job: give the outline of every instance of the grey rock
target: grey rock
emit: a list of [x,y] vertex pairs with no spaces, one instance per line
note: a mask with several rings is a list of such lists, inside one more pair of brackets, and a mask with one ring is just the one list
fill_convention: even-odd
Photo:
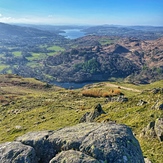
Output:
[[163,118],[158,118],[157,120],[156,118],[155,125],[155,131],[157,136],[160,141],[163,141]]
[[106,162],[118,163],[119,162],[134,162],[132,163],[140,162],[144,162],[141,152],[140,147],[138,142],[134,137],[130,128],[129,128],[124,125],[111,124],[107,124],[105,125],[99,126],[99,128],[90,133],[82,142],[81,146],[80,147],[80,151],[99,160]]
[[159,118],[157,119],[153,122],[151,122],[147,125],[148,126],[144,128],[141,133],[140,136],[145,136],[153,138],[157,137],[160,141],[163,141],[163,118]]
[[99,161],[81,152],[72,150],[68,150],[70,151],[63,151],[60,153],[49,162],[52,163],[62,163],[60,162],[69,163],[100,163]]
[[163,89],[160,88],[154,88],[150,91],[154,94],[160,93],[159,92]]
[[153,105],[153,109],[162,110],[163,110],[163,105],[162,101],[157,100],[154,106]]
[[117,98],[117,102],[127,102],[128,100],[128,98],[126,97],[120,96]]
[[79,122],[81,123],[84,122],[92,122],[98,117],[102,114],[106,114],[103,110],[100,104],[98,104],[94,109],[94,111],[92,112],[88,112],[85,114],[83,116],[80,120]]
[[21,144],[23,143],[17,142],[5,142],[7,143],[0,144],[0,162],[3,163],[38,163],[35,151],[32,147]]
[[50,159],[54,157],[58,151],[57,152],[57,148],[55,149],[53,145],[53,143],[52,145],[50,141],[49,143],[48,137],[55,132],[51,131],[41,131],[39,132],[31,132],[26,134],[22,136],[17,138],[16,141],[19,141],[26,145],[28,145],[34,148],[36,152],[37,158],[38,156],[38,161],[41,163],[47,163],[51,160]]
[[163,110],[163,104],[160,104],[158,108],[159,110]]
[[115,97],[111,97],[111,102],[127,102],[128,100],[128,98],[123,96],[122,94],[121,96]]
[[79,121],[80,122],[78,123],[87,122],[87,116],[88,118],[91,113],[90,112],[86,112],[81,118]]
[[143,100],[140,100],[137,105],[137,106],[141,106],[147,104],[147,102]]
[[156,137],[155,128],[155,120],[154,122],[150,122],[147,126],[148,127],[145,127],[142,131],[140,135],[141,137],[144,136],[154,138]]
[[[39,159],[40,157],[39,163],[46,163],[52,159],[60,158],[63,153],[59,154],[62,151],[67,151],[71,150],[80,151],[84,156],[87,155],[92,158],[101,162],[107,162],[118,163],[122,162],[125,163],[129,162],[134,163],[144,163],[144,159],[138,142],[135,138],[130,128],[124,125],[119,125],[111,123],[81,123],[75,126],[64,128],[54,132],[37,132],[29,133],[25,135],[20,137],[16,139],[26,144],[31,144],[36,151]],[[81,154],[80,153],[76,153],[76,156]],[[79,159],[78,157],[73,159]]]

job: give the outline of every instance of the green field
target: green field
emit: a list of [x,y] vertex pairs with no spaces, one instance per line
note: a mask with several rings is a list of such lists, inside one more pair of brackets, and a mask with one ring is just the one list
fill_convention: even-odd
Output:
[[20,51],[16,51],[12,53],[15,55],[13,56],[17,57],[21,56],[21,52]]
[[2,71],[4,69],[9,67],[10,66],[6,65],[0,63],[0,71]]
[[33,61],[45,59],[47,57],[46,54],[42,53],[32,53],[32,56],[30,57],[26,57],[29,61]]
[[49,50],[60,51],[64,51],[65,49],[59,46],[55,46],[57,45],[49,47],[46,49]]
[[99,41],[101,45],[104,45],[113,43],[113,40],[112,40],[108,38],[103,38]]

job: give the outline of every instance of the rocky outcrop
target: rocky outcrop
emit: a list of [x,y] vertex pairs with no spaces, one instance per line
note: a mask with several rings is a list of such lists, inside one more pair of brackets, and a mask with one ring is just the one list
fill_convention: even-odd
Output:
[[82,118],[81,118],[79,122],[81,123],[84,122],[92,122],[98,117],[102,114],[106,114],[103,110],[100,104],[98,104],[94,109],[94,111],[92,112],[88,112],[84,114]]
[[162,93],[163,93],[163,88],[153,88],[151,91],[153,94]]
[[8,142],[6,143],[0,144],[0,162],[3,163],[38,163],[35,151],[32,147],[25,145],[21,144],[23,143],[17,142]]
[[137,106],[143,106],[143,105],[147,104],[147,102],[143,100],[140,100],[137,104]]
[[163,106],[162,101],[156,100],[156,101],[152,107],[150,108],[152,109],[159,110],[163,110]]
[[155,131],[157,136],[160,141],[163,141],[163,118],[158,118],[157,120],[156,118],[155,125]]
[[79,82],[98,81],[102,81],[107,80],[112,77],[119,78],[124,78],[131,74],[140,70],[140,67],[133,62],[133,61],[128,58],[126,58],[124,54],[130,53],[128,49],[120,45],[112,45],[111,47],[99,46],[100,47],[95,46],[83,47],[84,48],[79,47],[75,49],[71,50],[64,51],[57,55],[47,57],[44,61],[43,64],[43,70],[44,72],[52,77],[59,82]]
[[118,44],[115,45],[115,51],[114,49],[113,53],[128,53],[130,51],[128,49]]
[[119,95],[121,96],[113,97],[109,97],[105,100],[106,104],[108,102],[128,102],[128,98],[123,96],[124,95]]
[[148,126],[143,129],[141,134],[139,135],[141,136],[145,136],[153,138],[157,137],[160,141],[163,141],[163,118],[160,118],[156,119],[156,121],[152,122],[151,122],[147,125]]
[[99,163],[99,161],[81,152],[72,150],[68,150],[70,151],[63,151],[60,153],[49,162],[52,163],[62,163],[60,162],[69,163]]
[[[16,151],[12,150],[12,145],[6,153],[4,149],[4,144],[1,144],[0,147],[1,152],[0,159],[2,163],[8,163],[8,158],[10,158],[9,162],[13,159],[19,154],[16,153],[21,153],[22,160],[25,158],[27,163],[37,163],[37,159],[39,163],[59,163],[63,161],[65,163],[77,163],[75,162],[88,163],[108,162],[115,163],[125,163],[129,162],[134,163],[144,163],[144,159],[138,142],[135,138],[130,128],[124,125],[119,125],[111,123],[82,123],[75,126],[71,127],[64,128],[56,131],[46,131],[34,132],[28,133],[22,136],[17,138],[15,144],[20,144],[20,146],[16,147]],[[23,153],[22,150],[22,146],[29,150],[29,152]]]
[[140,135],[141,137],[144,136],[145,136],[149,137],[154,138],[156,137],[155,128],[154,130],[155,126],[155,121],[151,122],[146,126],[148,127],[143,128],[143,129]]

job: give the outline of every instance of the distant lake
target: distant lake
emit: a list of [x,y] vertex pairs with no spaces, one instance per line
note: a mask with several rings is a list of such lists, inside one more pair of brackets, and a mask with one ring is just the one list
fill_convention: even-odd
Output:
[[69,29],[65,30],[62,30],[66,33],[58,33],[61,35],[66,37],[64,38],[74,39],[85,36],[85,32],[82,32],[81,29]]
[[62,83],[58,82],[54,82],[53,84],[54,84],[63,88],[70,89],[68,88],[72,89],[76,89],[84,87],[85,85],[95,83],[93,82],[87,82],[79,83],[75,83],[63,82],[65,83],[61,82]]
[[86,85],[97,83],[101,82],[103,81],[91,81],[78,83],[70,82],[60,82],[54,81],[56,82],[50,83],[60,87],[68,89],[78,89],[84,87]]

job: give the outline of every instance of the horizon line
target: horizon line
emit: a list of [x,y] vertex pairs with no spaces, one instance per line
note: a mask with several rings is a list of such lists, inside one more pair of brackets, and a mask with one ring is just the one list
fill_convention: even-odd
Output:
[[21,22],[19,23],[15,22],[14,24],[14,22],[10,23],[4,22],[0,22],[0,23],[12,25],[34,25],[45,26],[43,25],[47,26],[45,25],[50,26],[117,26],[122,27],[120,26],[125,27],[163,27],[163,25],[143,25],[137,24],[133,25],[129,25],[113,24],[72,24],[74,23],[70,24],[64,24],[60,23],[62,24],[59,24],[55,23],[57,24],[51,23],[53,24],[49,23],[25,23]]

